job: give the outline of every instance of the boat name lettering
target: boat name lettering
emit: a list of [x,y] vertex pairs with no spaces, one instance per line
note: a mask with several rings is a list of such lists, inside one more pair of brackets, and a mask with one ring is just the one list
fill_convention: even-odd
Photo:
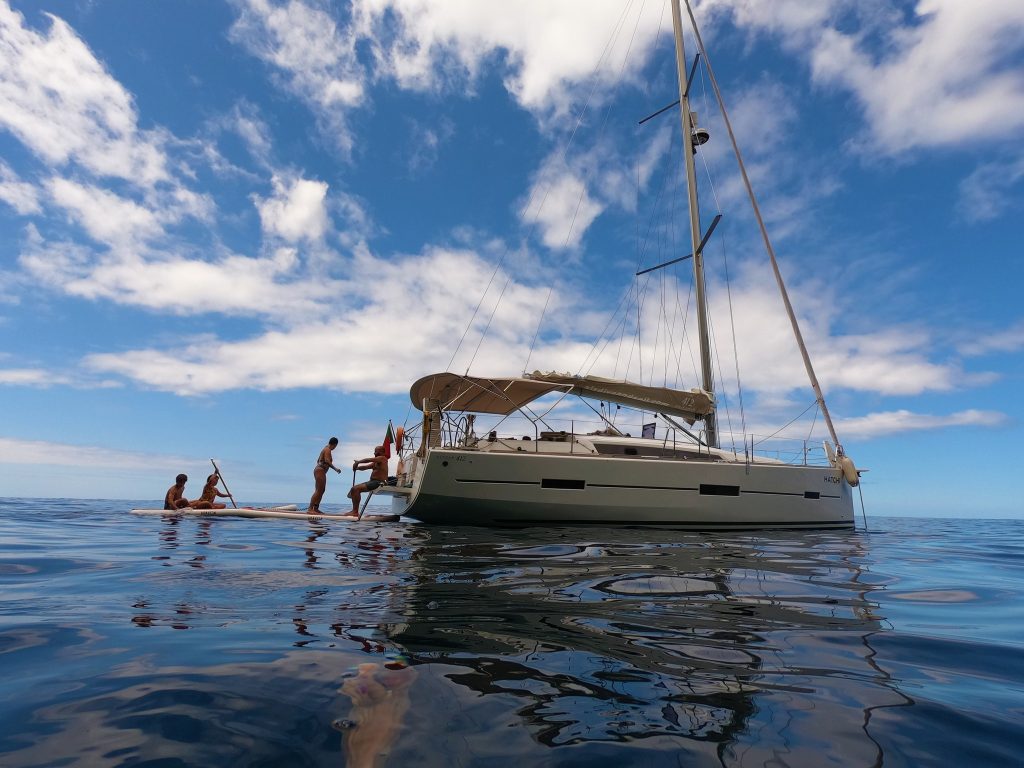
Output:
[[841,481],[838,476],[830,475],[826,475],[824,478],[825,482],[827,482],[835,484],[839,484]]

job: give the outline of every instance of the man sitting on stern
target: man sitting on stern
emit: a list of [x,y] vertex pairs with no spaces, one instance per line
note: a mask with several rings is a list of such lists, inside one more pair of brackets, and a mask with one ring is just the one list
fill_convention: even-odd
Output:
[[353,465],[353,470],[358,471],[370,469],[371,475],[368,481],[360,484],[354,485],[347,495],[352,501],[353,505],[351,515],[358,515],[360,498],[363,492],[372,491],[386,483],[388,476],[388,460],[384,455],[384,446],[376,446],[374,450],[374,456],[356,461]]

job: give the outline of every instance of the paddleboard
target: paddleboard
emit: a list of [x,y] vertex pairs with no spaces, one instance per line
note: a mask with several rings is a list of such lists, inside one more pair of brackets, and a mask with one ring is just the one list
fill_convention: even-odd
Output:
[[[297,511],[296,504],[287,506],[268,508],[255,508],[249,507],[217,509],[195,509],[188,507],[176,510],[150,509],[132,509],[131,514],[148,515],[184,515],[202,517],[282,518],[319,522],[323,521],[356,522],[356,518],[348,515],[326,514],[309,514],[303,511]],[[360,522],[394,522],[400,519],[399,515],[364,514]]]

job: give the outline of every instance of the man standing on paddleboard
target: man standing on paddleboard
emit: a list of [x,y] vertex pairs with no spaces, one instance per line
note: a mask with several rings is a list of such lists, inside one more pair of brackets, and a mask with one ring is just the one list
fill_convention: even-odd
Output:
[[313,471],[315,487],[307,512],[311,514],[320,514],[319,505],[326,491],[327,469],[333,469],[340,474],[341,470],[334,466],[332,452],[337,447],[339,440],[335,437],[331,437],[327,444],[320,453]]

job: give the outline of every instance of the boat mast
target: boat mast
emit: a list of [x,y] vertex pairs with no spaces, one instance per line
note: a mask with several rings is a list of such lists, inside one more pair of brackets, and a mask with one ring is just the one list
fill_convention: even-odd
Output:
[[[689,0],[686,0],[688,15],[690,19],[699,51],[704,57],[705,67],[736,157],[744,184],[768,254],[775,278],[801,354],[809,380],[831,437],[840,455],[846,454],[839,440],[818,381],[780,270],[774,249],[770,240],[755,196],[746,169],[716,78],[701,37]],[[679,10],[679,0],[672,0],[674,21],[676,25],[677,47],[677,61],[681,56],[682,46],[677,17]]]
[[[695,287],[703,389],[711,394],[715,392],[710,347],[703,263],[701,248],[701,232],[694,155],[695,150],[694,125],[688,98],[688,83],[682,27],[682,20],[679,0],[672,0],[672,15],[680,98],[680,112],[683,141],[683,153],[686,173]],[[709,446],[719,447],[716,413],[712,412],[705,417],[706,441]]]

